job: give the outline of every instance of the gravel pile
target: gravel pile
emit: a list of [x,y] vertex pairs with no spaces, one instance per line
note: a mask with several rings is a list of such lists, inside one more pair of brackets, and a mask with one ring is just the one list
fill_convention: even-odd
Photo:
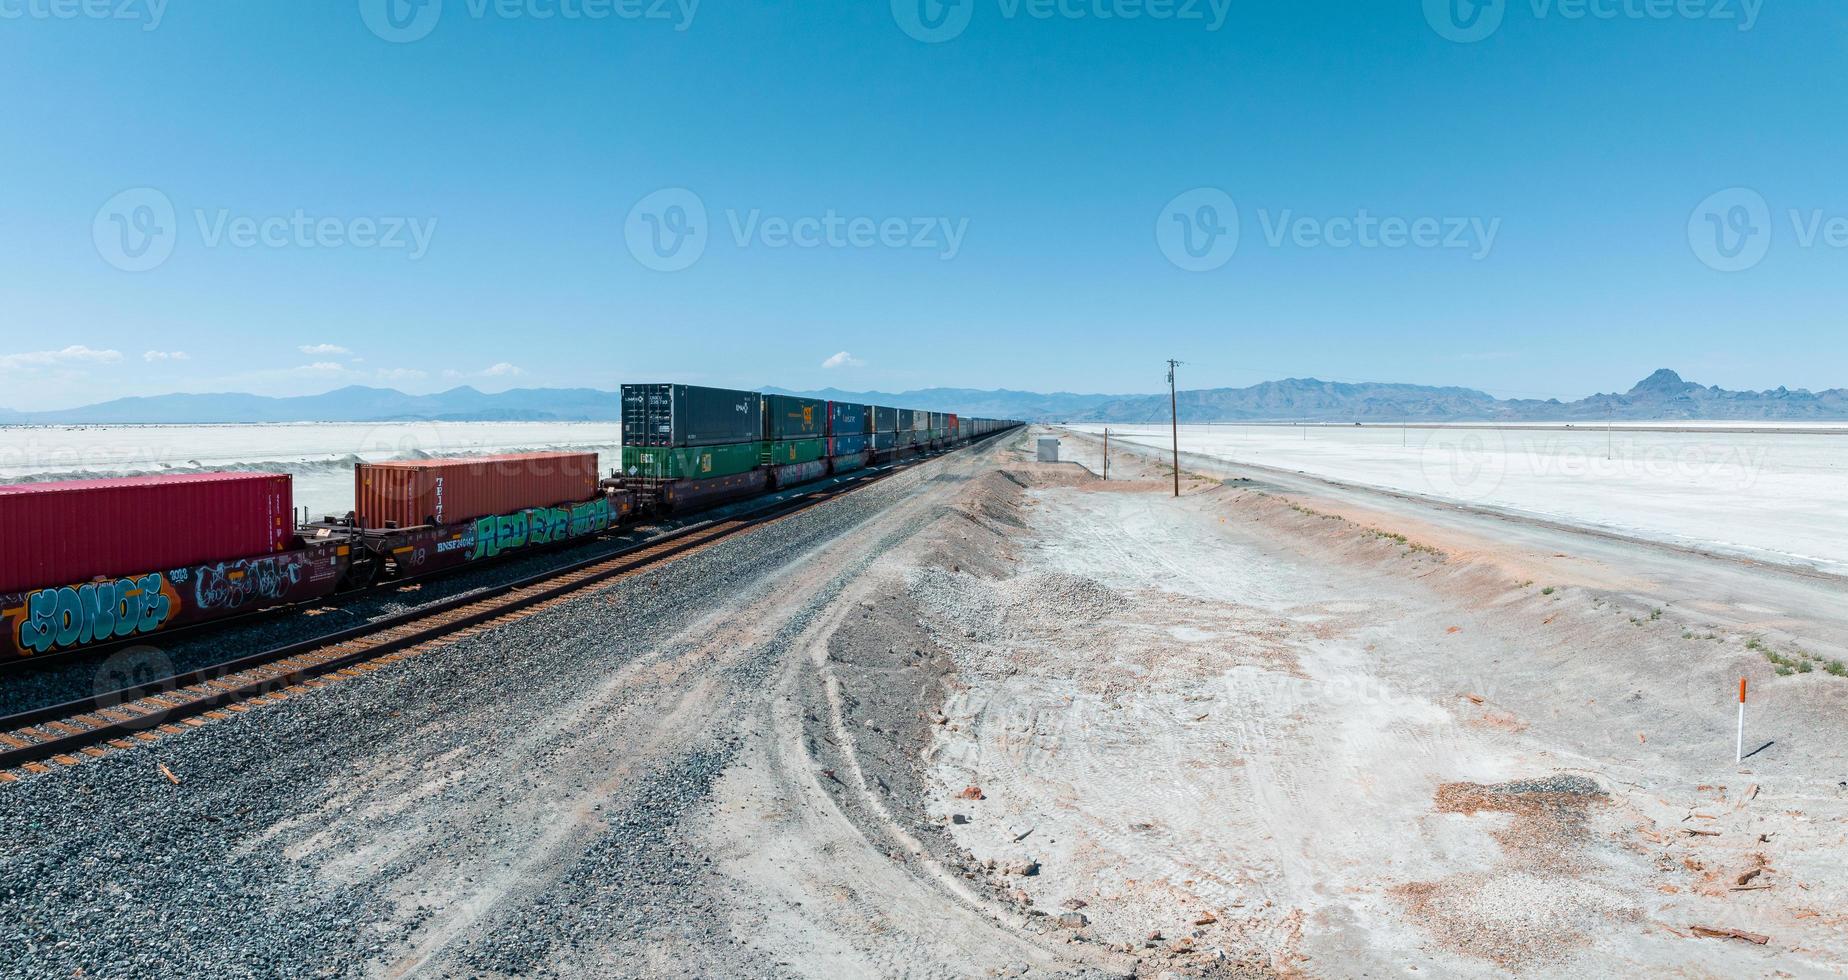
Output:
[[[548,962],[570,962],[592,939],[641,945],[692,942],[684,930],[699,928],[701,859],[680,845],[675,823],[702,801],[742,737],[725,713],[710,718],[645,779],[620,779],[600,798],[598,789],[635,749],[621,737],[626,723],[648,731],[660,706],[625,687],[598,692],[615,671],[639,657],[676,653],[679,629],[777,592],[791,562],[865,523],[917,488],[920,474],[907,473],[524,620],[383,670],[140,749],[0,789],[0,817],[9,829],[0,867],[0,929],[9,945],[0,976],[360,976],[406,952],[406,944],[461,912],[471,889],[511,878],[490,913],[467,928],[460,960],[435,959],[439,973],[522,972]],[[753,698],[793,637],[859,570],[830,568],[828,588],[789,598],[801,611],[735,668],[712,675],[735,702]],[[516,860],[579,808],[610,816],[576,834],[590,836],[567,866],[521,869]],[[251,645],[326,627],[278,619],[237,628]],[[715,972],[768,973],[760,954],[739,947],[707,965]],[[422,591],[419,601],[468,587],[460,576]],[[558,714],[584,702],[595,691],[595,710],[561,723]],[[162,764],[181,780],[176,787],[159,772]],[[517,575],[515,562],[493,574]]]

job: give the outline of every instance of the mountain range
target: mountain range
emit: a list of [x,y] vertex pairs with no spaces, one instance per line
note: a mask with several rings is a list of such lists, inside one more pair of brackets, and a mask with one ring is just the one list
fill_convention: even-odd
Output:
[[[1427,422],[1474,421],[1729,420],[1848,421],[1848,389],[1734,391],[1687,382],[1674,371],[1663,368],[1624,393],[1599,394],[1573,401],[1498,398],[1472,388],[1289,379],[1246,387],[1181,391],[1177,399],[1182,422],[1252,421]],[[490,394],[466,386],[431,395],[411,395],[391,389],[352,386],[318,395],[282,398],[247,394],[180,394],[120,399],[68,410],[26,413],[0,409],[0,424],[224,424],[229,423],[435,421],[615,421],[619,414],[619,395],[595,389],[519,389]],[[1168,394],[1118,395],[937,388],[892,393],[827,390],[797,392],[764,387],[768,391],[998,418],[1135,423],[1168,419]]]

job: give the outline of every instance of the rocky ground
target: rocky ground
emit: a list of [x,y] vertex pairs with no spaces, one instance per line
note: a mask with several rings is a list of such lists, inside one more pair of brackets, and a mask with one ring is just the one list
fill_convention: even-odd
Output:
[[[1742,628],[1735,596],[1659,597],[1673,579],[1506,545],[1438,516],[1319,497],[1316,488],[1188,474],[1178,502],[1154,461],[1118,457],[1108,485],[1075,464],[1036,465],[1019,437],[949,458],[432,653],[103,760],[1,788],[0,976],[1347,976],[1391,972],[1486,975],[1831,973],[1848,963],[1841,852],[1848,806],[1839,727],[1848,681],[1822,671],[1774,678],[1760,648],[1802,629],[1793,612],[1768,631]],[[1777,744],[1739,769],[1730,760],[1731,708],[1709,686],[1740,670],[1762,676]],[[1818,628],[1803,640],[1819,659],[1841,638]],[[1700,936],[1695,926],[1764,935],[1768,943]]]

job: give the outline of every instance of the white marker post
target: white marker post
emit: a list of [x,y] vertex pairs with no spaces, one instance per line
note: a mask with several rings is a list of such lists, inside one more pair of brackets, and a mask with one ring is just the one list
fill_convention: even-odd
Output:
[[1739,686],[1738,729],[1736,748],[1736,764],[1742,763],[1743,755],[1743,727],[1747,689],[1747,678],[1741,677]]

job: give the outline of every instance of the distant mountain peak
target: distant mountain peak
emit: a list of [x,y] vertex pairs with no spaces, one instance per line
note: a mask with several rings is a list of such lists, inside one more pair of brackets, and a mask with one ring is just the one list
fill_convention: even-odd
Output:
[[1640,382],[1631,391],[1631,395],[1652,393],[1661,394],[1679,394],[1692,388],[1702,388],[1703,386],[1687,383],[1676,371],[1666,368],[1661,368]]

